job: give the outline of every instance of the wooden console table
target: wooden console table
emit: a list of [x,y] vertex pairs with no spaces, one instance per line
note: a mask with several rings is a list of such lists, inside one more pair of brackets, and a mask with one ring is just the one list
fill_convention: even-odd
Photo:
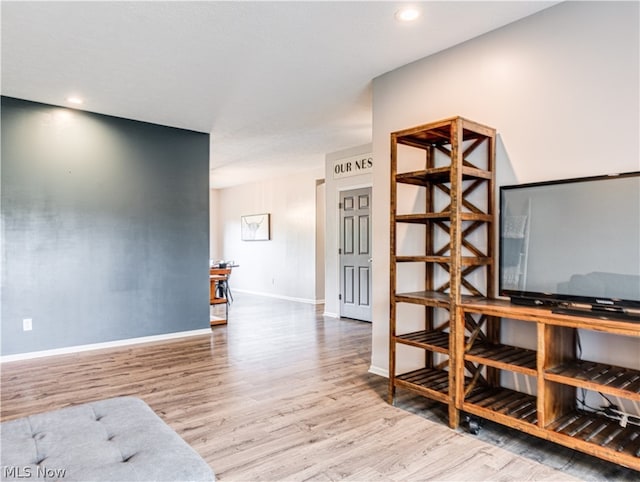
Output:
[[[577,390],[583,389],[638,403],[640,399],[640,358],[631,361],[629,366],[613,366],[603,361],[581,359],[576,350],[577,329],[622,337],[640,338],[640,323],[613,319],[603,319],[554,313],[548,308],[519,306],[503,300],[478,300],[463,301],[458,307],[459,320],[464,320],[469,335],[465,336],[462,329],[456,333],[457,383],[455,397],[458,409],[636,470],[640,470],[640,427],[604,415],[580,406]],[[515,320],[534,323],[536,327],[536,349],[531,350],[503,344],[500,338],[500,325]],[[536,394],[528,394],[502,386],[500,373],[504,371],[526,375],[536,381]]]

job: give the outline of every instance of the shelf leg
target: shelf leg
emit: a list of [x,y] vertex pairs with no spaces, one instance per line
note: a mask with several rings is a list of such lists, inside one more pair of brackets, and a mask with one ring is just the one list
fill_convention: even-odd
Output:
[[449,417],[449,424],[450,428],[455,429],[457,429],[459,425],[460,420],[459,419],[459,411],[455,405],[454,403],[449,403],[448,411]]

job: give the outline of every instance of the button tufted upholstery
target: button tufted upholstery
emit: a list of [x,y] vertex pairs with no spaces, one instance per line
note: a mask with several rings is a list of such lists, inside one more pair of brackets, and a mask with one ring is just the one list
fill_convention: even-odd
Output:
[[141,400],[133,397],[119,397],[66,408],[0,423],[0,480],[8,480],[123,481],[215,481],[213,473],[204,460]]

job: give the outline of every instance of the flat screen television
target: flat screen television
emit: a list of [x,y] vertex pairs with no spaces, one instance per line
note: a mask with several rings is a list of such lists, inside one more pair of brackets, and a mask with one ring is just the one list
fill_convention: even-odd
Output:
[[512,302],[520,304],[551,306],[554,311],[640,322],[640,171],[614,175],[570,179],[505,186],[500,187],[500,224],[499,291],[501,295],[510,297]]

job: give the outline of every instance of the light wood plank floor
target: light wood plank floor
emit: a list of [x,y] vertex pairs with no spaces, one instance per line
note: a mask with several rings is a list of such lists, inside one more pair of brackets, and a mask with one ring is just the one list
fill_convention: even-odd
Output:
[[362,322],[321,317],[315,306],[237,293],[229,325],[213,328],[211,335],[2,364],[0,420],[4,420],[94,400],[129,394],[143,399],[206,459],[221,481],[278,480],[500,480],[638,480],[637,473],[487,422],[478,436],[447,428],[443,407],[400,391],[396,407],[386,404],[386,379],[367,373],[370,361],[371,325]]

